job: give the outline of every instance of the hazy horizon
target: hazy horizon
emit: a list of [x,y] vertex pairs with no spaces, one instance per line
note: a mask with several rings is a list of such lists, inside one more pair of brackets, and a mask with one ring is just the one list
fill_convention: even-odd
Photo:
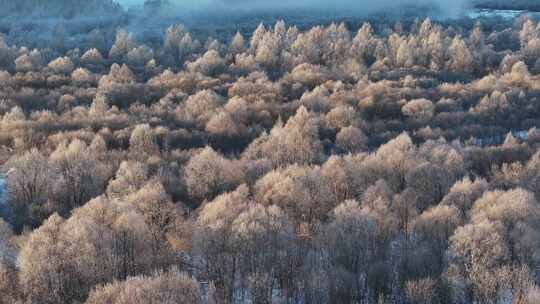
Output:
[[[449,15],[455,15],[460,13],[472,0],[458,0],[449,2],[444,0],[382,0],[375,2],[367,0],[337,0],[333,1],[321,0],[307,0],[287,1],[281,0],[270,3],[265,1],[257,0],[250,1],[242,0],[200,0],[196,1],[188,0],[171,0],[171,2],[180,8],[185,9],[192,9],[196,10],[207,9],[252,9],[265,10],[291,8],[298,9],[323,9],[355,11],[367,13],[373,11],[382,10],[394,7],[408,5],[432,5],[437,7]],[[144,4],[145,0],[116,0],[122,5],[126,7],[135,6]]]

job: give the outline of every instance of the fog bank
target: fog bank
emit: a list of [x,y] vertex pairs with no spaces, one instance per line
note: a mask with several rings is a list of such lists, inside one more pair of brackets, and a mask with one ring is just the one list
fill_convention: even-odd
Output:
[[[288,9],[299,9],[320,10],[343,11],[358,13],[362,14],[391,9],[404,6],[426,6],[431,7],[450,16],[461,14],[465,8],[471,4],[471,0],[457,0],[453,1],[443,0],[331,0],[298,0],[294,1],[286,0],[275,0],[271,1],[267,0],[168,0],[176,7],[184,11],[189,10],[239,10],[243,11],[250,10],[266,11]],[[142,5],[145,0],[118,0],[124,6]]]

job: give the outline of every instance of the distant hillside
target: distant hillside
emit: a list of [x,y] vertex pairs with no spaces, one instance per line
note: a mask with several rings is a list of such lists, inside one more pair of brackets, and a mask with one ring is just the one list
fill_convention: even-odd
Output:
[[0,0],[0,7],[3,7],[0,11],[0,17],[13,16],[35,16],[58,17],[70,18],[78,16],[92,16],[99,15],[104,13],[108,14],[112,14],[121,12],[121,6],[114,0],[87,0],[83,1],[77,0],[49,0],[45,1],[41,0]]
[[531,11],[540,12],[540,1],[534,0],[475,0],[475,7],[480,8],[494,9],[515,10],[526,10]]

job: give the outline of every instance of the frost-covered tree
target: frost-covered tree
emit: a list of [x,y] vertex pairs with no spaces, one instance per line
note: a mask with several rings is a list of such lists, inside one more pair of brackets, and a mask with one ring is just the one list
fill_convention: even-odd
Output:
[[465,282],[465,293],[473,297],[469,300],[486,301],[495,298],[503,287],[500,277],[502,267],[514,264],[527,266],[536,264],[537,246],[539,236],[537,223],[539,212],[535,197],[532,193],[519,188],[507,191],[495,191],[487,192],[475,202],[471,214],[471,222],[457,229],[450,239],[449,254],[452,262],[448,271],[457,289],[460,280]]
[[172,202],[161,183],[155,181],[151,181],[137,192],[130,194],[127,200],[131,202],[139,213],[142,215],[145,224],[149,231],[152,238],[151,247],[154,267],[160,268],[160,265],[168,265],[174,258],[170,245],[168,241],[168,237],[175,233],[180,223],[180,210]]
[[79,140],[73,140],[70,144],[64,143],[60,144],[50,157],[50,162],[57,178],[53,184],[56,211],[62,214],[65,214],[74,208],[82,205],[92,198],[97,196],[104,191],[109,169],[102,165],[98,160],[85,143]]
[[91,69],[95,69],[99,67],[105,63],[104,59],[102,55],[98,49],[94,48],[92,48],[85,52],[81,57],[81,63],[86,67]]
[[19,257],[20,271],[20,282],[23,292],[28,299],[32,301],[44,303],[66,303],[73,299],[82,299],[82,294],[77,283],[82,277],[81,269],[75,266],[74,259],[82,253],[71,247],[69,242],[65,238],[66,234],[62,228],[64,221],[60,216],[54,214],[38,229],[31,234],[25,245],[22,249]]
[[130,146],[130,152],[137,157],[148,157],[159,153],[159,148],[156,142],[156,137],[150,125],[146,124],[142,124],[136,126],[132,132],[130,138],[129,142]]
[[206,147],[191,158],[184,168],[184,177],[191,197],[199,201],[208,200],[225,191],[231,190],[238,185],[242,175],[241,168],[234,161],[228,160],[210,147]]
[[456,36],[452,41],[449,47],[448,52],[450,59],[448,63],[448,69],[455,72],[468,72],[472,70],[473,66],[473,57],[470,51],[464,41],[461,37]]
[[237,32],[231,41],[229,47],[229,52],[234,55],[236,55],[241,53],[245,51],[246,46],[244,45],[246,44],[245,40],[243,36],[240,32]]
[[272,298],[272,291],[283,286],[278,282],[286,276],[285,269],[291,254],[294,238],[294,228],[284,212],[277,206],[266,207],[256,204],[250,206],[247,210],[238,215],[232,224],[231,230],[239,251],[239,258],[242,262],[239,266],[240,276],[247,286],[250,286],[250,292],[255,301],[270,302]]
[[235,191],[223,194],[217,197],[211,202],[205,205],[198,216],[193,238],[194,246],[194,250],[204,258],[202,268],[203,273],[215,286],[218,298],[228,302],[233,301],[235,283],[238,278],[236,268],[239,263],[238,249],[232,230],[233,224],[238,216],[248,209],[249,205],[249,190],[245,185],[241,185]]
[[138,303],[142,304],[161,303],[189,303],[198,304],[203,303],[203,293],[198,282],[187,274],[179,271],[178,269],[172,269],[165,272],[157,272],[150,276],[141,276],[131,277],[124,281],[119,281],[96,287],[91,293],[85,303],[90,304],[106,303],[115,304],[119,304]]
[[336,136],[336,142],[337,146],[349,152],[357,152],[361,151],[366,150],[368,141],[367,137],[361,129],[350,126],[352,127],[347,127],[340,130],[340,131]]
[[20,230],[26,224],[30,223],[36,226],[43,220],[43,216],[42,212],[46,213],[44,209],[50,194],[50,185],[53,175],[52,169],[47,158],[40,153],[36,148],[19,156],[12,158],[6,165],[10,173],[7,177],[6,181],[9,191],[8,202],[14,215],[13,223],[15,226],[16,230]]
[[430,101],[426,99],[415,99],[417,100],[412,100],[407,103],[402,109],[403,114],[417,122],[424,124],[430,121],[434,115],[435,108],[434,104]]
[[48,68],[50,68],[53,72],[61,74],[67,74],[71,73],[74,69],[74,65],[70,58],[68,57],[61,57],[52,61],[48,64]]
[[208,122],[212,116],[216,113],[219,107],[224,104],[223,98],[214,92],[209,90],[203,90],[193,95],[189,96],[184,105],[180,114],[186,118],[200,124],[204,124]]
[[374,240],[378,228],[376,219],[356,201],[349,200],[344,202],[334,209],[330,216],[331,220],[323,229],[323,233],[319,236],[324,245],[329,251],[329,263],[328,268],[330,284],[330,298],[340,302],[351,302],[358,301],[366,296],[367,290],[365,283],[362,277],[366,276],[371,263],[373,262]]
[[115,42],[109,51],[109,59],[110,59],[116,62],[122,62],[126,60],[129,52],[135,48],[135,42],[130,35],[126,30],[118,30],[116,34]]
[[210,50],[201,57],[197,61],[187,63],[187,68],[192,72],[196,72],[201,73],[208,76],[217,76],[225,70],[226,63],[224,59],[220,55],[216,50]]
[[146,165],[142,163],[138,162],[128,161],[123,161],[120,165],[116,174],[115,178],[109,182],[108,186],[106,191],[109,196],[114,197],[121,197],[134,192],[138,190],[143,187],[145,183],[148,179],[148,169]]
[[250,145],[245,153],[249,157],[263,157],[272,160],[276,166],[282,166],[288,164],[308,164],[320,161],[322,156],[322,144],[319,137],[319,123],[316,117],[303,106],[297,110],[296,115],[290,118],[284,126],[280,121],[275,125],[269,134],[264,134],[256,140]]

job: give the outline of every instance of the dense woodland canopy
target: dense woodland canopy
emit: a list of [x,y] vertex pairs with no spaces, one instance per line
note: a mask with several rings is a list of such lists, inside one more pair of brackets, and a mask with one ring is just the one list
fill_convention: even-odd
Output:
[[0,226],[0,303],[356,303],[455,304],[540,303],[540,130],[540,25],[524,16],[506,29],[487,31],[480,22],[471,29],[424,20],[408,24],[396,23],[376,32],[368,22],[355,31],[340,23],[300,30],[281,21],[271,26],[261,24],[250,36],[239,33],[227,40],[198,40],[181,25],[168,27],[161,42],[138,40],[121,28],[110,46],[101,31],[94,31],[78,49],[66,49],[61,42],[49,48],[33,49],[11,43],[13,36],[0,41],[0,157],[7,188]]

